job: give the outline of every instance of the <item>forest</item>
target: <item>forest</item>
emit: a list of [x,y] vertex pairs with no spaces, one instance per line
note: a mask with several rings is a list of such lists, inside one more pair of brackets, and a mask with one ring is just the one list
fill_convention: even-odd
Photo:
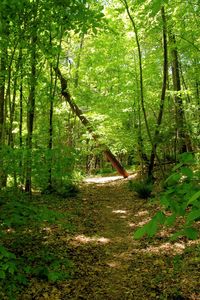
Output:
[[197,0],[0,0],[0,300],[64,300],[68,299],[123,300],[135,299],[186,300],[200,300],[200,103],[200,4]]

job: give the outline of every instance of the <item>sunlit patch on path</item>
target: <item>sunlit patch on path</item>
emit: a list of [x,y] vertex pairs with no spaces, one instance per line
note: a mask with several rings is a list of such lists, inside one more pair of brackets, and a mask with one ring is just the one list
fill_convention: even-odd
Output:
[[101,184],[117,181],[122,180],[126,180],[124,181],[129,180],[134,178],[138,175],[136,174],[132,174],[127,178],[125,179],[121,176],[116,176],[100,177],[87,178],[83,181],[86,183],[92,183]]
[[127,214],[127,211],[125,210],[113,210],[112,212],[116,214]]
[[106,244],[110,242],[110,239],[103,237],[90,237],[83,235],[79,235],[75,237],[73,241],[75,241],[81,244],[81,243],[85,244],[90,243],[97,243]]
[[106,183],[114,181],[123,179],[123,177],[121,176],[111,176],[109,177],[98,177],[88,178],[84,180],[87,183],[97,183],[101,184],[102,183]]

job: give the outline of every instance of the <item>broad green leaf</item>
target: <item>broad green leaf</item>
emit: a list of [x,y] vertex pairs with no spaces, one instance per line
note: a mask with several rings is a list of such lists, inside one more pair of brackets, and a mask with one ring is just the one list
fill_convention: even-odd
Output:
[[156,222],[160,224],[164,224],[166,217],[164,213],[160,211],[157,213],[156,214],[153,218]]
[[194,203],[199,197],[200,199],[200,191],[199,191],[195,193],[189,200],[187,204],[188,205]]
[[147,225],[146,223],[146,233],[147,233],[149,237],[153,237],[156,233],[158,228],[157,220],[156,219],[152,219]]
[[171,216],[167,217],[166,216],[165,223],[163,223],[167,226],[172,226],[176,220],[176,214],[172,214]]
[[6,258],[13,257],[13,254],[10,252],[6,250],[8,249],[4,248],[6,247],[0,246],[0,252],[3,257],[8,257]]
[[170,200],[168,196],[164,195],[161,199],[160,201],[162,205],[164,205],[166,208],[169,207],[170,203]]
[[181,170],[182,174],[186,176],[191,179],[193,176],[193,172],[190,168],[184,167],[182,167]]
[[182,153],[179,157],[180,161],[185,164],[193,164],[195,161],[194,154],[189,152],[184,152],[186,153]]
[[170,185],[174,185],[178,183],[182,175],[179,173],[175,173],[173,174],[167,178],[166,182]]
[[135,239],[139,239],[143,237],[146,233],[146,225],[136,230],[133,236],[134,238]]
[[188,214],[186,222],[188,223],[195,220],[196,218],[197,220],[200,216],[200,209],[197,209],[193,210]]
[[187,228],[183,230],[184,235],[185,235],[190,239],[195,240],[193,239],[197,239],[199,233],[198,232],[196,229],[191,227],[192,228]]

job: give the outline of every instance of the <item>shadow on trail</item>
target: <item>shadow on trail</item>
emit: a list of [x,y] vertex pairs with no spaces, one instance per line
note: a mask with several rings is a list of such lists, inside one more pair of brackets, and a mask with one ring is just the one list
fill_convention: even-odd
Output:
[[170,232],[165,230],[153,239],[133,240],[133,231],[139,226],[146,223],[155,212],[157,208],[155,204],[147,200],[138,199],[128,188],[127,180],[120,176],[101,178],[89,178],[82,186],[80,196],[67,202],[66,207],[74,216],[72,220],[76,227],[74,234],[61,234],[55,233],[53,246],[55,242],[63,247],[74,264],[74,273],[72,279],[53,284],[47,283],[41,291],[33,298],[37,300],[74,300],[78,299],[97,300],[152,300],[156,299],[165,300],[177,300],[186,299],[195,300],[200,299],[198,282],[200,281],[199,258],[199,241],[192,242],[180,241],[176,243],[170,243],[168,239]]

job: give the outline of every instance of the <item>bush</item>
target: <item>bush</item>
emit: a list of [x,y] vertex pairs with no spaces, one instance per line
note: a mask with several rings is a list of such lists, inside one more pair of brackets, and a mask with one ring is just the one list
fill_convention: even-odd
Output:
[[200,195],[199,174],[199,170],[195,170],[195,165],[196,163],[193,154],[189,153],[185,153],[180,156],[180,163],[172,169],[172,174],[165,180],[165,190],[161,193],[160,198],[160,203],[162,206],[162,210],[157,213],[151,220],[151,221],[140,228],[134,233],[134,237],[138,239],[146,235],[151,237],[154,236],[161,226],[167,226],[171,227],[175,226],[176,221],[181,217],[182,221],[181,223],[171,238],[174,240],[175,239],[181,236],[184,236],[190,239],[197,239],[199,235],[198,231],[193,225],[199,220],[200,216]]
[[147,180],[142,180],[140,181],[129,181],[129,186],[130,190],[131,190],[137,193],[140,198],[145,199],[149,198],[151,195],[153,187],[153,184]]

